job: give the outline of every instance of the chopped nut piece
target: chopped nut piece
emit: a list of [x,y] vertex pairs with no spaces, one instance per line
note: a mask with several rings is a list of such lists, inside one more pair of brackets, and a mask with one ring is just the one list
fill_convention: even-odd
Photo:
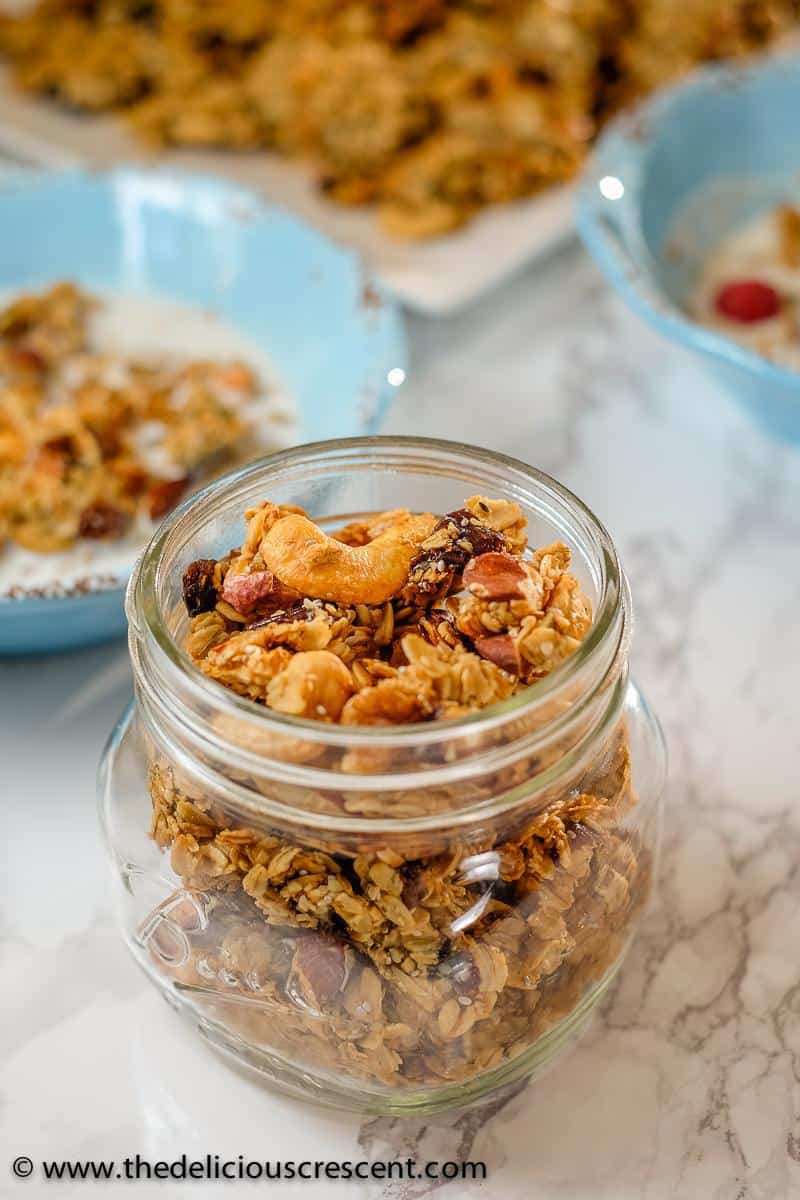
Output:
[[520,651],[515,641],[508,633],[489,636],[479,637],[474,640],[474,646],[477,653],[482,657],[492,662],[514,677],[520,677],[522,670]]
[[319,1009],[329,1004],[341,991],[346,979],[345,953],[341,943],[332,938],[327,938],[319,934],[309,934],[298,939],[292,964],[292,969],[305,999],[313,1006]]
[[256,608],[260,601],[268,598],[276,593],[276,578],[270,571],[255,571],[248,574],[238,574],[228,571],[223,582],[222,597],[233,608],[243,614],[249,614]]
[[465,566],[463,577],[464,586],[475,595],[485,600],[495,600],[521,598],[525,596],[525,585],[528,581],[527,573],[517,559],[507,554],[489,552],[472,559]]
[[346,666],[336,655],[324,650],[296,653],[282,671],[271,680],[267,693],[267,701],[270,707],[280,712],[322,720],[338,720],[346,701],[352,695],[354,688],[352,677]]
[[409,565],[421,540],[429,530],[433,519],[425,515],[410,517],[407,521],[391,526],[365,546],[352,547],[331,538],[305,517],[292,514],[279,519],[265,536],[260,548],[265,563],[284,584],[310,597],[346,604],[382,604],[400,591],[407,577]]

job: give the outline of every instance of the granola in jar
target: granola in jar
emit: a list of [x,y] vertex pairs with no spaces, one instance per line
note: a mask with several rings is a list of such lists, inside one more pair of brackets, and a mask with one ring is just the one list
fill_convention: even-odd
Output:
[[[331,463],[374,498],[374,463],[409,476],[408,495],[424,502],[434,485],[412,473],[415,456],[426,455],[474,483],[495,457],[446,443],[380,438],[328,443],[287,453],[202,501],[148,551],[128,592],[132,650],[140,700],[106,769],[104,822],[117,862],[127,862],[123,925],[137,960],[210,1039],[278,1084],[356,1106],[395,1112],[465,1101],[541,1066],[582,1022],[617,970],[650,891],[663,769],[658,739],[627,681],[627,599],[610,548],[594,560],[573,499],[526,468],[527,503],[476,490],[447,510],[393,507],[319,522],[298,505],[297,469],[314,495]],[[554,530],[573,537],[528,545],[528,518],[541,501],[543,513],[564,506]],[[237,546],[229,550],[235,496],[248,495]],[[163,611],[173,648],[149,633],[156,609]]]

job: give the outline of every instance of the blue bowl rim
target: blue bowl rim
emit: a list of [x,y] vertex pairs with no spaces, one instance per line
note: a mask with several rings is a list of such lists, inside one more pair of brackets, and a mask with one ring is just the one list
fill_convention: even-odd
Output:
[[[324,245],[349,258],[361,275],[364,284],[378,295],[387,338],[392,346],[391,363],[407,372],[409,355],[406,331],[400,316],[400,307],[391,293],[366,264],[358,251],[328,236],[281,204],[273,202],[253,189],[214,175],[185,168],[120,163],[110,168],[97,168],[74,165],[53,168],[12,164],[0,170],[0,203],[4,193],[28,190],[32,187],[44,187],[62,180],[79,180],[90,184],[113,183],[117,179],[142,177],[195,188],[247,206],[247,219],[251,220],[266,212],[276,213],[304,234],[311,233]],[[51,613],[54,608],[71,608],[98,598],[117,595],[122,606],[129,580],[143,545],[134,554],[129,568],[108,586],[99,585],[86,590],[51,594],[27,593],[0,596],[0,616],[22,616],[23,605],[27,608],[26,617],[34,605]],[[389,387],[384,384],[373,413],[363,432],[365,436],[375,434],[381,425],[390,398],[398,393],[403,385]]]
[[[658,269],[644,242],[640,206],[641,177],[631,187],[625,180],[625,169],[639,171],[646,163],[648,153],[662,125],[682,103],[701,102],[712,91],[734,91],[767,74],[781,70],[800,77],[800,56],[784,54],[767,58],[709,64],[692,72],[684,79],[661,90],[610,122],[597,142],[579,185],[576,201],[578,230],[589,252],[632,309],[656,330],[692,349],[726,361],[762,378],[765,382],[800,391],[800,372],[777,364],[736,342],[731,337],[695,322],[665,295],[659,283]],[[597,226],[609,218],[623,244],[624,258],[605,249]],[[626,191],[621,199],[608,201],[599,191],[599,180],[608,174],[622,179]],[[635,235],[635,250],[615,219],[610,205],[617,205],[627,218],[629,230]]]

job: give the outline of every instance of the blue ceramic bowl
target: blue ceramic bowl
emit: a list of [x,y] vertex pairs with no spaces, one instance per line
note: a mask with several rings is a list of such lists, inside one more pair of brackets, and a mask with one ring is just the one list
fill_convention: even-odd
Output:
[[774,435],[800,441],[800,373],[777,366],[726,337],[691,320],[683,311],[701,264],[716,242],[760,211],[797,198],[800,191],[800,57],[782,56],[747,64],[705,68],[610,125],[599,142],[578,192],[578,222],[583,241],[610,282],[638,314],[670,339],[698,355],[737,400]]
[[[366,274],[358,257],[246,190],[215,179],[171,172],[123,168],[107,173],[22,171],[0,176],[0,290],[39,287],[68,277],[90,288],[163,296],[212,311],[266,350],[298,410],[301,442],[375,432],[406,368],[405,340],[400,315],[380,286]],[[79,596],[0,598],[0,655],[81,647],[124,632],[123,606],[125,578],[116,587]]]

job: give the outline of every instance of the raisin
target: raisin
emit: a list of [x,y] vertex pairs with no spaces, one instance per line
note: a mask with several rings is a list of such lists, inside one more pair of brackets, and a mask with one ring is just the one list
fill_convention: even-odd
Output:
[[502,552],[507,549],[506,540],[502,534],[479,521],[468,509],[460,509],[446,515],[439,524],[443,525],[454,524],[458,531],[458,540],[464,540],[470,543],[471,553],[461,550],[468,558],[491,552]]
[[183,575],[183,599],[189,616],[195,616],[201,613],[213,610],[217,602],[217,592],[214,582],[215,560],[206,560],[200,559],[190,564],[186,569]]
[[79,522],[79,536],[89,539],[110,539],[118,537],[123,533],[129,521],[128,515],[120,509],[103,501],[95,501],[84,508],[80,515]]
[[247,623],[247,629],[256,629],[270,624],[283,623],[290,623],[312,620],[315,614],[314,606],[308,606],[300,599],[287,607],[279,608],[265,616],[260,617]]
[[467,509],[460,509],[447,514],[438,521],[431,534],[431,538],[443,530],[447,532],[449,539],[446,544],[420,551],[411,563],[409,581],[416,593],[422,595],[435,593],[441,588],[445,580],[461,574],[467,562],[473,557],[492,552],[503,552],[507,550],[507,544],[502,534],[484,525]]
[[162,517],[174,507],[186,490],[189,480],[188,476],[171,480],[160,480],[149,487],[146,498],[148,506],[148,512],[151,519],[156,520]]

